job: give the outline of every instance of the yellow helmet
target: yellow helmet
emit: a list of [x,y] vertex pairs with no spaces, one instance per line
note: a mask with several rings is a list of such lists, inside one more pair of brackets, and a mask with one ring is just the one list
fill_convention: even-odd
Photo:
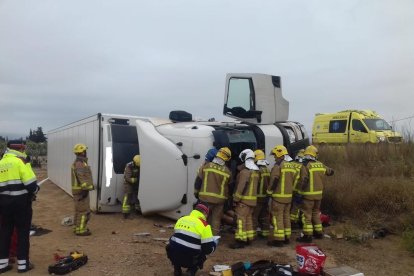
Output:
[[216,157],[220,158],[225,161],[226,161],[230,160],[231,156],[231,150],[227,147],[222,147],[224,148],[220,148],[216,155]]
[[263,160],[265,159],[265,155],[263,151],[259,149],[254,151],[255,157],[255,162],[257,162],[259,160]]
[[76,144],[73,149],[73,152],[76,154],[84,152],[87,150],[87,146],[84,144]]
[[304,154],[305,156],[308,155],[312,156],[316,158],[317,158],[318,154],[318,150],[315,146],[311,145],[309,146],[305,149]]
[[287,151],[286,147],[285,147],[282,145],[278,145],[274,147],[271,152],[271,155],[274,155],[278,158],[285,156],[283,155],[288,155],[288,151]]
[[297,153],[295,159],[303,158],[305,154],[304,155],[305,150],[304,149],[300,149]]
[[135,165],[136,166],[140,166],[140,155],[136,155],[133,157],[133,161]]

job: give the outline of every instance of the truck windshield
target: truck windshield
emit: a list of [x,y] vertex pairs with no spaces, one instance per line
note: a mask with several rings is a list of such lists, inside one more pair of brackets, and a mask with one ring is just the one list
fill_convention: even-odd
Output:
[[391,127],[385,120],[381,119],[365,119],[363,120],[367,126],[370,130],[389,130],[393,129]]

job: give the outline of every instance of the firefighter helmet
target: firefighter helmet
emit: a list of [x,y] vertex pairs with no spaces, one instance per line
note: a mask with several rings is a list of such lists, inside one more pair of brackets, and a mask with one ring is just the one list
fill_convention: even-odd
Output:
[[254,152],[250,149],[246,149],[244,150],[240,153],[239,157],[242,162],[244,162],[249,159],[254,159],[255,157],[255,156]]
[[76,144],[73,149],[73,152],[76,154],[85,152],[87,150],[87,146],[84,144]]
[[259,149],[254,151],[255,157],[255,162],[257,162],[259,160],[263,160],[265,159],[265,155],[263,151]]
[[295,157],[295,160],[298,161],[302,159],[303,159],[305,150],[304,149],[300,149],[297,153]]
[[229,148],[227,147],[222,147],[224,148],[220,148],[217,153],[216,156],[217,157],[225,161],[227,161],[231,159],[231,152]]
[[206,218],[209,214],[209,208],[207,204],[203,203],[202,204],[201,202],[197,204],[194,208],[194,209],[199,211],[205,214]]
[[134,166],[138,166],[139,168],[140,164],[140,155],[135,155],[133,158],[133,163],[136,165]]
[[288,155],[288,152],[285,146],[281,145],[278,145],[274,147],[271,152],[271,155],[275,155],[278,158],[285,156],[283,155]]
[[315,158],[317,158],[318,154],[318,150],[315,146],[311,145],[309,146],[305,149],[304,153],[305,157],[307,155],[311,156]]

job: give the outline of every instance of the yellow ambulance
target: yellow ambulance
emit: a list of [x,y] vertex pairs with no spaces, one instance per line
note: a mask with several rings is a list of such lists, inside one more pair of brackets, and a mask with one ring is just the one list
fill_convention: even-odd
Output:
[[312,143],[333,143],[337,144],[348,143],[377,143],[381,142],[398,143],[402,142],[402,137],[400,133],[393,131],[391,126],[374,111],[370,110],[347,110],[334,113],[317,113],[315,116],[312,131]]

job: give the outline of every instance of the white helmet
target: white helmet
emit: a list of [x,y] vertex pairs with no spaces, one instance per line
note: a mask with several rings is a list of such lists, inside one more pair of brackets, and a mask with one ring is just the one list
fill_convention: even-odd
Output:
[[242,162],[244,162],[249,159],[253,159],[254,161],[255,156],[254,152],[250,149],[246,149],[244,150],[240,153],[239,157]]

